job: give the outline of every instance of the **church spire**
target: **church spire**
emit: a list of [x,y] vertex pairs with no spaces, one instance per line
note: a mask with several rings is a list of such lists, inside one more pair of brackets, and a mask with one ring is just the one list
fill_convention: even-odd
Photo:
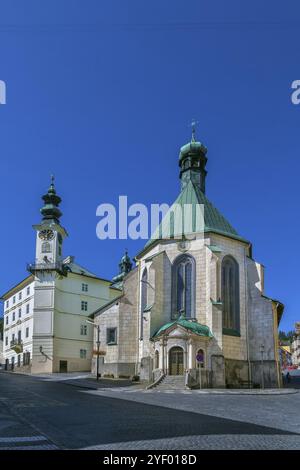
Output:
[[205,168],[207,160],[206,156],[207,150],[205,146],[200,142],[196,140],[196,127],[197,121],[193,120],[191,124],[192,132],[191,141],[180,149],[179,162],[180,169],[181,189],[183,190],[187,185],[191,181],[196,186],[205,194],[205,180],[207,172]]
[[126,275],[127,273],[131,271],[132,267],[132,263],[129,256],[128,257],[128,253],[127,249],[125,249],[125,253],[121,259],[121,260],[119,264],[120,272],[120,274]]
[[119,266],[119,274],[112,279],[113,286],[122,283],[124,278],[132,269],[132,263],[128,254],[127,248],[124,254],[120,261]]
[[44,202],[44,206],[40,210],[43,217],[42,219],[42,223],[48,223],[52,221],[55,223],[59,224],[59,218],[61,217],[62,213],[58,207],[61,202],[61,199],[56,193],[54,182],[54,177],[55,176],[51,175],[51,179],[50,186],[46,194],[42,196]]

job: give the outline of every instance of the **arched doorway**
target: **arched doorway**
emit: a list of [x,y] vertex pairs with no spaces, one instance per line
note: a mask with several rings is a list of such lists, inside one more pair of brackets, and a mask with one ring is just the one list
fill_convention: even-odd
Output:
[[183,375],[184,371],[184,356],[183,349],[180,347],[174,347],[170,349],[169,354],[169,374],[172,375]]

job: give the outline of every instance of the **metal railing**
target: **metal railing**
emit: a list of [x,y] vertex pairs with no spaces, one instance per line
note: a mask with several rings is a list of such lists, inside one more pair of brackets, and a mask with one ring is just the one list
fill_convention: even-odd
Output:
[[61,262],[55,262],[57,263],[49,262],[45,262],[47,261],[40,263],[28,263],[27,266],[27,271],[31,272],[33,274],[37,271],[56,271],[62,274],[66,274],[66,270],[64,264]]
[[10,348],[14,350],[17,354],[21,354],[19,353],[23,352],[23,341],[18,339],[13,339],[15,340],[11,340],[10,344]]
[[15,346],[21,346],[23,345],[23,341],[18,339],[14,339],[10,341],[10,346],[11,348]]

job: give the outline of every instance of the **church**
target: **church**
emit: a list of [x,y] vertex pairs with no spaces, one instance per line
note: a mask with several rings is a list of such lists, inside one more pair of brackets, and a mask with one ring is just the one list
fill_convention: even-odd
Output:
[[[207,148],[196,139],[193,130],[191,141],[180,148],[179,159],[180,193],[165,218],[171,221],[168,236],[162,236],[164,219],[144,248],[135,258],[136,265],[134,269],[127,252],[120,261],[120,272],[113,280],[112,286],[119,290],[119,295],[99,308],[91,315],[96,326],[94,341],[93,372],[104,377],[129,377],[149,383],[149,387],[194,388],[204,388],[281,387],[281,377],[279,363],[277,331],[284,307],[280,301],[268,297],[264,290],[264,266],[253,259],[251,242],[241,236],[206,196],[206,180]],[[203,224],[199,227],[191,222],[189,233],[179,238],[177,233],[179,208],[188,204],[195,208],[200,205],[203,209]]]

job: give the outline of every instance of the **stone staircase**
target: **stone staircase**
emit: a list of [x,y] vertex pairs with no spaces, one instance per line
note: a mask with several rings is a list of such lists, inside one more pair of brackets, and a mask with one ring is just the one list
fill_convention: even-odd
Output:
[[184,390],[186,389],[185,384],[185,378],[183,374],[182,376],[176,375],[166,375],[160,382],[159,384],[154,387],[153,386],[153,390]]

